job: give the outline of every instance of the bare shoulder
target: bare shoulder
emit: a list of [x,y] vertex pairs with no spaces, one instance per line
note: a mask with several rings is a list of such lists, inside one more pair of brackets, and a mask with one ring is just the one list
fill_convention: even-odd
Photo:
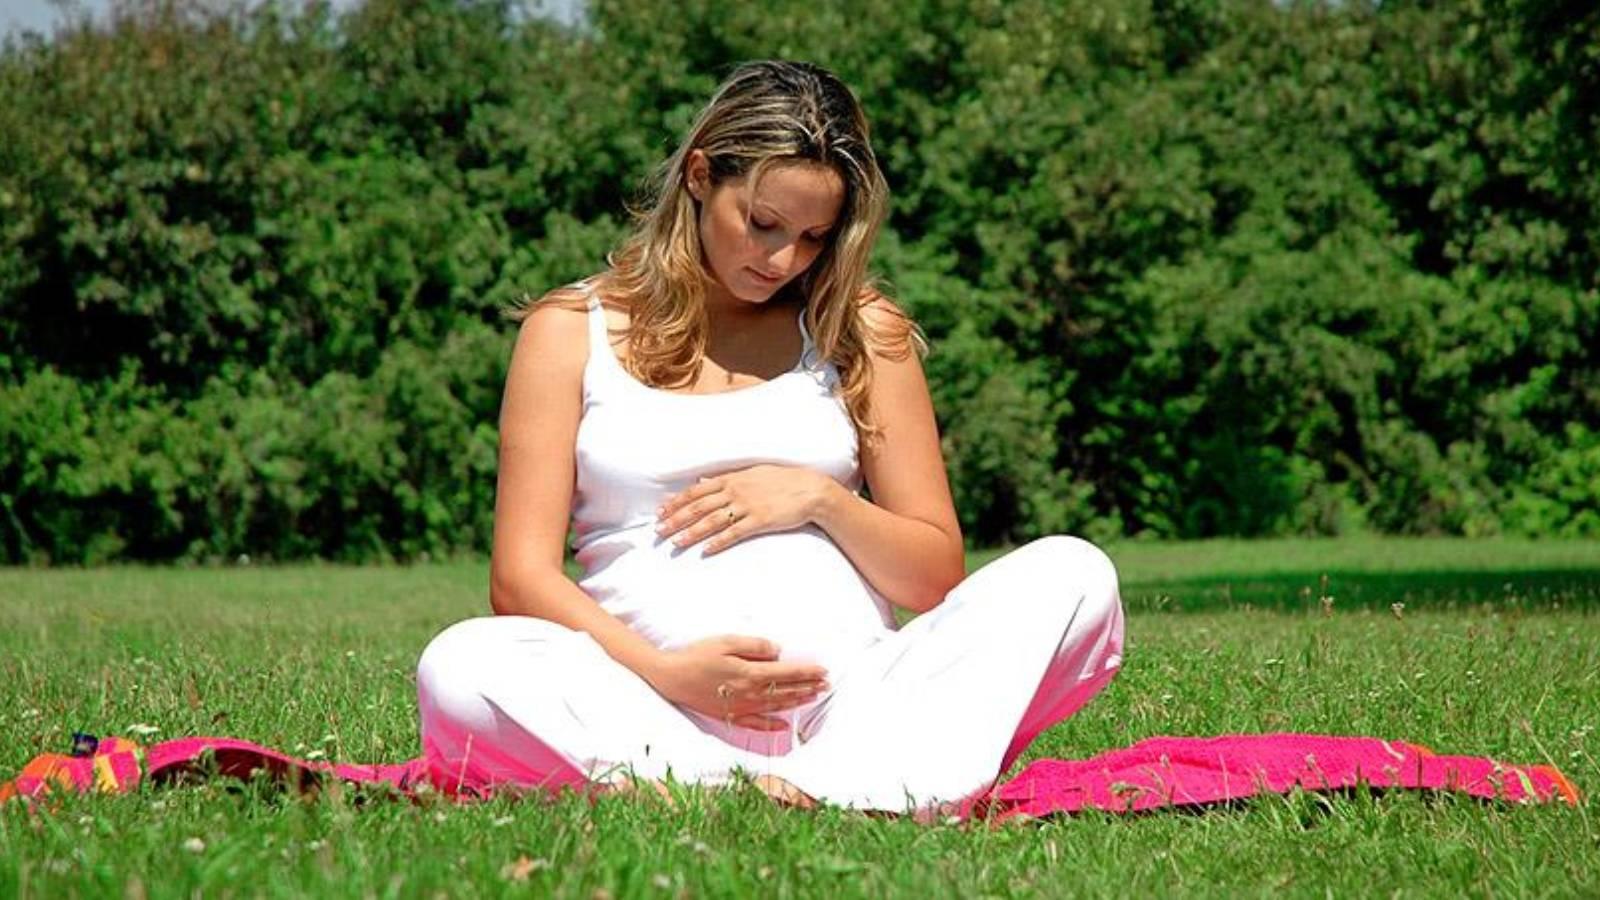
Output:
[[588,295],[582,288],[574,284],[559,287],[530,302],[514,315],[525,322],[538,318],[543,320],[542,328],[561,327],[551,323],[580,320],[587,311]]
[[875,354],[898,362],[920,354],[925,346],[919,329],[899,304],[873,286],[865,286],[858,296],[858,304],[865,329],[865,338]]
[[569,285],[552,290],[528,305],[520,313],[521,322],[513,359],[512,374],[535,369],[547,377],[552,374],[577,376],[587,359],[587,332],[588,298],[582,289]]

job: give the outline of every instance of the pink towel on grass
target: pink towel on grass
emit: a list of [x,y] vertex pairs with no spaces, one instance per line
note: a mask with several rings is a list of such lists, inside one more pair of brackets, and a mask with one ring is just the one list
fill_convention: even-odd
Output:
[[[978,804],[993,818],[1034,817],[1092,809],[1114,813],[1142,812],[1165,808],[1202,808],[1267,792],[1283,794],[1297,788],[1318,793],[1359,787],[1453,791],[1488,800],[1538,804],[1558,799],[1577,805],[1577,788],[1554,766],[1505,764],[1485,757],[1437,755],[1420,745],[1372,738],[1280,733],[1213,737],[1156,737],[1081,761],[1045,759],[1033,762]],[[125,739],[80,737],[74,754],[45,754],[32,760],[14,780],[0,785],[0,803],[14,797],[39,798],[53,790],[126,792],[145,779],[158,783],[184,776],[220,775],[247,779],[257,770],[296,787],[309,788],[330,777],[347,783],[388,788],[408,797],[430,790],[474,796],[487,795],[492,785],[434,784],[426,759],[383,765],[360,765],[301,760],[238,738],[190,737],[142,747]]]
[[993,793],[994,810],[1001,816],[1037,816],[1090,809],[1119,813],[1145,811],[1168,807],[1202,807],[1240,799],[1265,792],[1283,794],[1295,789],[1324,793],[1366,786],[1376,789],[1411,789],[1453,791],[1480,798],[1519,802],[1544,802],[1558,798],[1575,805],[1579,798],[1575,787],[1555,766],[1506,764],[1485,757],[1437,755],[1421,745],[1373,738],[1280,733],[1210,737],[1155,737],[1081,761],[1045,759],[1033,762]]

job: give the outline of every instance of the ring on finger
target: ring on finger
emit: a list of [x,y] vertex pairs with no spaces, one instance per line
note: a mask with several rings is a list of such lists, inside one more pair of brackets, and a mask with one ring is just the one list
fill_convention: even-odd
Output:
[[726,519],[727,523],[732,524],[738,517],[731,505],[724,508],[726,515]]
[[733,715],[730,703],[730,699],[732,694],[732,687],[726,682],[720,682],[716,688],[716,694],[721,699],[724,711],[723,719],[726,725],[731,728],[733,725]]

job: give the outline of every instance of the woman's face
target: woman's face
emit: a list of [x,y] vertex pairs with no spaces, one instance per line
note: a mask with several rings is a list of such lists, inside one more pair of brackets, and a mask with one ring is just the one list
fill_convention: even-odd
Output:
[[688,190],[700,202],[699,228],[704,259],[714,278],[737,300],[762,303],[810,266],[827,242],[844,203],[844,183],[832,166],[806,162],[780,165],[768,169],[753,192],[747,178],[728,179],[712,188],[706,156],[698,149],[689,155]]

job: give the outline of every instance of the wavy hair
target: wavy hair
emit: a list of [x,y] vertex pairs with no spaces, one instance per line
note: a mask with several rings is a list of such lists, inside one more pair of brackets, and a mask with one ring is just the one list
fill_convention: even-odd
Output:
[[688,190],[687,158],[698,148],[708,157],[712,185],[747,177],[752,190],[772,167],[798,163],[822,164],[834,168],[844,183],[844,203],[822,250],[803,273],[782,288],[777,298],[804,303],[806,323],[821,357],[834,364],[841,376],[837,392],[862,438],[871,439],[879,433],[870,416],[868,396],[872,375],[868,354],[874,350],[902,360],[907,352],[926,353],[927,345],[918,328],[891,303],[881,307],[894,312],[869,324],[862,311],[880,296],[867,274],[868,258],[888,209],[888,188],[871,147],[865,113],[849,89],[828,70],[810,63],[772,60],[745,63],[735,68],[696,118],[686,138],[654,174],[645,203],[633,210],[634,230],[608,258],[609,267],[595,285],[630,310],[626,365],[633,375],[652,387],[677,388],[693,384],[700,374],[708,341],[708,324],[704,306],[704,280],[710,276],[702,262],[697,203]]

